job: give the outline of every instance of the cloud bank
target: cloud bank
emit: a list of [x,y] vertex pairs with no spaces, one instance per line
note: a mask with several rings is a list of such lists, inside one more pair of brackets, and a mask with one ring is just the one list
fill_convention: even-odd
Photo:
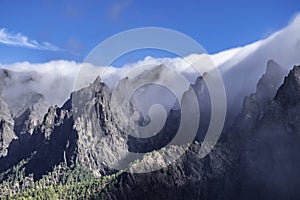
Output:
[[30,39],[26,36],[20,33],[14,34],[15,33],[10,33],[4,28],[0,28],[0,44],[2,44],[10,46],[15,46],[28,48],[41,50],[56,51],[61,51],[62,49],[56,46],[51,44],[48,42],[44,42],[40,43],[35,40],[32,40]]
[[[248,95],[256,90],[256,85],[261,76],[265,73],[267,64],[269,60],[273,60],[282,66],[287,71],[291,69],[295,65],[300,65],[300,14],[298,14],[291,22],[288,26],[276,32],[269,37],[246,46],[237,51],[230,59],[218,66],[222,74],[226,89],[227,98],[230,106],[238,109],[241,105],[245,95]],[[236,98],[239,102],[235,101]]]
[[[44,95],[49,105],[61,105],[68,99],[70,94],[73,90],[73,84],[76,78],[78,72],[82,64],[70,61],[59,60],[40,64],[35,64],[27,62],[24,62],[7,65],[1,65],[0,68],[8,69],[14,72],[12,76],[8,87],[3,89],[14,90],[15,87],[15,93],[30,93],[30,91],[35,91]],[[0,80],[0,84],[2,82],[5,80]],[[22,81],[24,80],[30,80],[28,81]]]
[[[292,65],[300,64],[300,15],[298,15],[287,27],[275,33],[266,39],[258,41],[243,47],[239,47],[225,51],[209,56],[214,64],[219,68],[224,80],[228,99],[230,101],[236,100],[241,104],[245,95],[255,91],[256,83],[265,71],[268,60],[273,59],[288,70],[294,66]],[[143,60],[125,65],[121,68],[102,66],[96,67],[87,63],[82,64],[77,62],[60,60],[46,63],[36,64],[25,62],[6,65],[0,65],[0,68],[4,68],[19,72],[27,72],[34,71],[38,76],[30,83],[30,87],[43,94],[51,105],[55,104],[60,105],[67,99],[73,90],[85,86],[94,81],[99,74],[103,80],[111,89],[123,75],[131,69],[138,66],[145,65],[155,66],[163,64],[174,69],[184,75],[192,84],[199,74],[195,72],[185,60],[181,58],[156,58],[148,57]],[[19,34],[15,38],[21,37],[25,38],[18,40],[16,39],[16,43],[26,44],[29,46],[40,45],[38,44]],[[188,59],[202,60],[203,55],[190,55]],[[6,32],[1,29],[0,41],[3,43],[3,38]],[[23,84],[22,87],[25,91],[28,85]],[[78,82],[78,78],[83,79]],[[204,63],[203,67],[206,67]],[[77,76],[79,72],[80,76]]]

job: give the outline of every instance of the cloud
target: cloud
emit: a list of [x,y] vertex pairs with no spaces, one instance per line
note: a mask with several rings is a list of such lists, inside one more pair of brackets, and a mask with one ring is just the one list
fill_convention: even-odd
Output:
[[264,73],[265,73],[268,61],[272,59],[283,67],[287,71],[291,69],[295,65],[300,65],[300,58],[299,54],[300,50],[300,15],[297,15],[286,28],[276,32],[267,38],[253,43],[242,48],[238,51],[226,61],[222,63],[218,66],[222,74],[226,90],[227,99],[229,110],[230,108],[238,110],[242,105],[244,96],[248,95],[256,90],[256,86],[258,81]]
[[[97,66],[87,63],[78,63],[73,61],[59,60],[43,63],[37,63],[23,62],[11,64],[4,64],[0,65],[0,69],[8,69],[17,73],[13,74],[15,78],[11,80],[10,86],[4,89],[10,90],[15,93],[30,93],[28,91],[35,91],[44,95],[50,106],[51,105],[61,105],[68,99],[71,92],[87,86],[96,79],[97,75],[101,77],[102,81],[106,83],[111,89],[117,84],[121,77],[123,77],[134,68],[142,66],[147,67],[147,70],[151,70],[154,67],[163,64],[179,72],[184,72],[190,66],[187,62],[180,58],[158,58],[146,57],[145,59],[134,63],[128,64],[121,68],[110,66]],[[5,80],[0,80],[0,94],[1,92],[1,83]],[[27,82],[21,81],[28,79],[32,81]],[[195,73],[195,71],[185,73]],[[22,89],[15,89],[20,88]]]
[[[268,60],[273,59],[288,70],[294,66],[292,65],[300,64],[300,59],[299,55],[300,49],[300,14],[285,28],[273,34],[266,39],[258,41],[248,45],[225,51],[209,56],[216,66],[220,69],[227,91],[228,101],[238,100],[238,104],[234,104],[235,106],[239,104],[243,101],[244,96],[254,92],[257,82],[265,71]],[[60,105],[69,97],[71,90],[76,90],[93,82],[96,76],[100,75],[103,81],[112,89],[119,79],[132,69],[139,66],[155,66],[163,64],[174,69],[178,72],[182,73],[192,84],[197,74],[184,59],[178,58],[158,58],[146,57],[145,59],[134,63],[129,63],[120,68],[115,67],[99,66],[96,67],[87,63],[78,63],[71,61],[54,61],[46,63],[37,64],[26,62],[4,65],[0,65],[0,68],[4,68],[20,72],[27,72],[34,71],[39,75],[31,83],[31,88],[45,95],[50,104],[56,104]],[[186,59],[191,60],[196,60],[200,62],[204,62],[203,55],[191,55]],[[21,83],[20,87],[24,89],[25,85]],[[207,66],[203,66],[205,70]]]
[[[44,95],[47,101],[51,105],[62,105],[68,98],[70,94],[73,90],[73,84],[76,78],[78,72],[82,64],[71,61],[58,60],[45,63],[40,63],[40,64],[25,62],[18,63],[6,65],[0,65],[0,68],[8,69],[14,72],[12,78],[10,86],[6,88],[13,91],[16,93],[21,93],[20,90],[15,90],[12,88],[21,88],[21,91],[28,93],[33,90]],[[24,80],[31,80],[27,82],[22,81],[22,77],[28,77]],[[1,80],[0,83],[0,84],[5,80]]]
[[51,44],[48,42],[44,42],[40,43],[35,40],[32,40],[30,39],[26,36],[21,33],[18,33],[16,34],[8,32],[5,28],[0,28],[0,44],[3,44],[9,46],[15,46],[28,48],[41,50],[56,51],[60,51],[64,50],[60,48]]
[[113,3],[110,7],[108,11],[109,17],[114,21],[118,21],[120,17],[120,16],[124,10],[128,8],[128,6],[134,1],[132,0],[125,0],[123,1],[118,1]]

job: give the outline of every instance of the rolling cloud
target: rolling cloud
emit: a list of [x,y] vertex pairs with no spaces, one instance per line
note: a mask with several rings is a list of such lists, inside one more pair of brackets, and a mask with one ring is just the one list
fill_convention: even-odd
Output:
[[0,44],[1,44],[9,46],[15,46],[28,48],[41,50],[56,51],[62,51],[63,49],[51,44],[48,42],[44,42],[40,43],[35,40],[30,39],[26,36],[21,33],[18,33],[16,34],[8,32],[5,28],[0,28]]
[[[294,66],[292,65],[300,64],[300,59],[299,55],[300,49],[300,15],[297,15],[287,27],[273,34],[269,37],[263,40],[258,41],[243,47],[239,47],[218,53],[213,55],[209,55],[211,59],[219,69],[223,77],[224,83],[227,89],[227,96],[229,101],[238,98],[240,104],[245,96],[254,91],[258,80],[265,71],[268,60],[273,59],[288,70]],[[88,84],[94,81],[97,75],[100,75],[102,79],[108,86],[113,87],[122,75],[132,68],[143,65],[151,65],[153,66],[163,64],[176,70],[177,71],[186,75],[190,82],[194,82],[195,78],[193,70],[189,71],[189,64],[180,58],[154,58],[148,57],[143,60],[138,62],[125,65],[121,68],[101,66],[96,67],[87,63],[78,63],[71,61],[52,61],[47,63],[35,64],[26,62],[11,64],[1,64],[0,68],[4,68],[19,72],[36,72],[38,76],[27,86],[37,91],[44,94],[49,103],[61,105],[69,96],[70,92]],[[20,38],[25,37],[22,39],[16,40],[14,45],[20,45],[27,46],[31,48],[41,48],[37,42],[30,41],[28,38],[18,34],[13,37]],[[8,41],[3,39],[6,32],[0,29],[0,44]],[[201,55],[190,55],[189,60],[193,59],[201,61]],[[25,90],[27,85],[22,84],[20,87]],[[79,78],[82,84],[77,85]],[[81,70],[85,69],[84,74]]]

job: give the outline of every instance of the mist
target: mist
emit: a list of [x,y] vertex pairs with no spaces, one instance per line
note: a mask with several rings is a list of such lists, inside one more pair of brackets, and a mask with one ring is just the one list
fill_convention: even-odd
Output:
[[[0,68],[7,69],[16,72],[8,83],[2,84],[2,88],[3,93],[13,99],[19,99],[20,95],[29,94],[33,91],[43,94],[49,105],[57,105],[61,106],[69,97],[71,92],[87,86],[98,76],[112,89],[117,85],[119,79],[124,77],[133,69],[139,66],[153,66],[148,68],[150,71],[156,66],[162,65],[171,68],[185,77],[189,83],[194,83],[197,77],[202,76],[185,60],[197,60],[197,62],[201,62],[203,55],[198,55],[194,54],[184,58],[157,58],[147,57],[143,60],[138,61],[134,63],[127,63],[122,68],[118,68],[111,66],[94,66],[89,63],[79,63],[72,61],[60,60],[43,63],[34,63],[24,62],[12,64],[1,64]],[[267,38],[242,47],[233,48],[213,55],[208,55],[215,67],[221,72],[224,82],[229,105],[241,105],[244,97],[254,91],[258,80],[262,76],[266,69],[267,62],[272,59],[288,70],[295,65],[300,63],[300,15],[297,15],[287,27],[273,34]],[[150,102],[155,102],[150,99],[152,95],[155,99],[164,94],[164,89],[154,90],[154,95],[144,94]],[[164,74],[160,79],[166,79],[170,80],[174,78]],[[137,73],[130,78],[133,80]],[[143,96],[144,89],[139,95]],[[211,69],[205,69],[205,63],[203,71]],[[4,86],[5,84],[10,86],[6,88]],[[26,76],[29,81],[25,82]],[[164,99],[165,104],[168,102]]]

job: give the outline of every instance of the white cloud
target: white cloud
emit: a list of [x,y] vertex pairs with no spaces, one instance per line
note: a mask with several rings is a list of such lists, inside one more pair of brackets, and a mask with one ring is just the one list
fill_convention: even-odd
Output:
[[50,42],[44,42],[40,43],[35,40],[32,40],[30,39],[26,36],[21,33],[18,33],[16,34],[8,32],[5,28],[0,28],[0,44],[2,44],[10,46],[16,46],[29,48],[34,49],[43,50],[56,51],[60,51],[64,49],[62,49],[49,43]]
[[[62,105],[68,98],[70,94],[73,90],[73,84],[77,76],[78,71],[79,71],[82,64],[71,61],[58,60],[45,63],[37,64],[26,62],[17,63],[13,64],[5,65],[0,65],[0,68],[3,68],[11,70],[15,72],[22,72],[15,74],[16,79],[12,80],[12,85],[16,86],[13,88],[22,88],[23,93],[24,92],[33,90],[43,94],[50,105]],[[22,81],[22,76],[32,77],[31,81],[27,82]],[[17,93],[20,91],[16,90],[15,92]],[[12,90],[12,87],[7,88]]]
[[232,103],[234,99],[240,99],[252,92],[255,91],[257,82],[265,71],[266,69],[267,62],[272,59],[278,63],[288,71],[295,65],[300,65],[300,14],[298,14],[290,23],[289,25],[281,30],[276,32],[267,38],[253,43],[242,48],[234,55],[224,63],[223,63],[218,67],[223,75],[224,81],[228,89],[227,96]]
[[[273,59],[280,64],[288,69],[292,68],[294,64],[300,64],[300,15],[285,28],[280,31],[275,33],[266,39],[255,42],[249,45],[221,52],[210,56],[216,67],[220,69],[225,84],[228,100],[232,102],[236,100],[241,103],[244,97],[255,90],[256,84],[258,80],[265,71],[268,60]],[[29,87],[34,87],[37,91],[43,93],[51,104],[56,104],[60,105],[68,98],[71,91],[87,85],[95,80],[96,76],[100,75],[103,81],[107,83],[112,88],[123,74],[134,67],[145,65],[151,65],[153,66],[163,64],[174,69],[179,72],[183,73],[192,83],[195,78],[195,70],[191,70],[188,63],[184,59],[178,58],[154,58],[148,57],[143,60],[135,63],[127,64],[122,68],[110,67],[96,67],[89,64],[83,64],[70,61],[55,61],[39,64],[34,64],[26,62],[7,65],[0,65],[0,68],[5,68],[20,72],[29,71],[36,71],[39,75],[35,82]],[[189,60],[203,60],[203,55],[192,55],[186,58]],[[80,71],[80,77],[77,76]],[[207,66],[203,66],[205,70]],[[23,89],[26,86],[22,85]]]

